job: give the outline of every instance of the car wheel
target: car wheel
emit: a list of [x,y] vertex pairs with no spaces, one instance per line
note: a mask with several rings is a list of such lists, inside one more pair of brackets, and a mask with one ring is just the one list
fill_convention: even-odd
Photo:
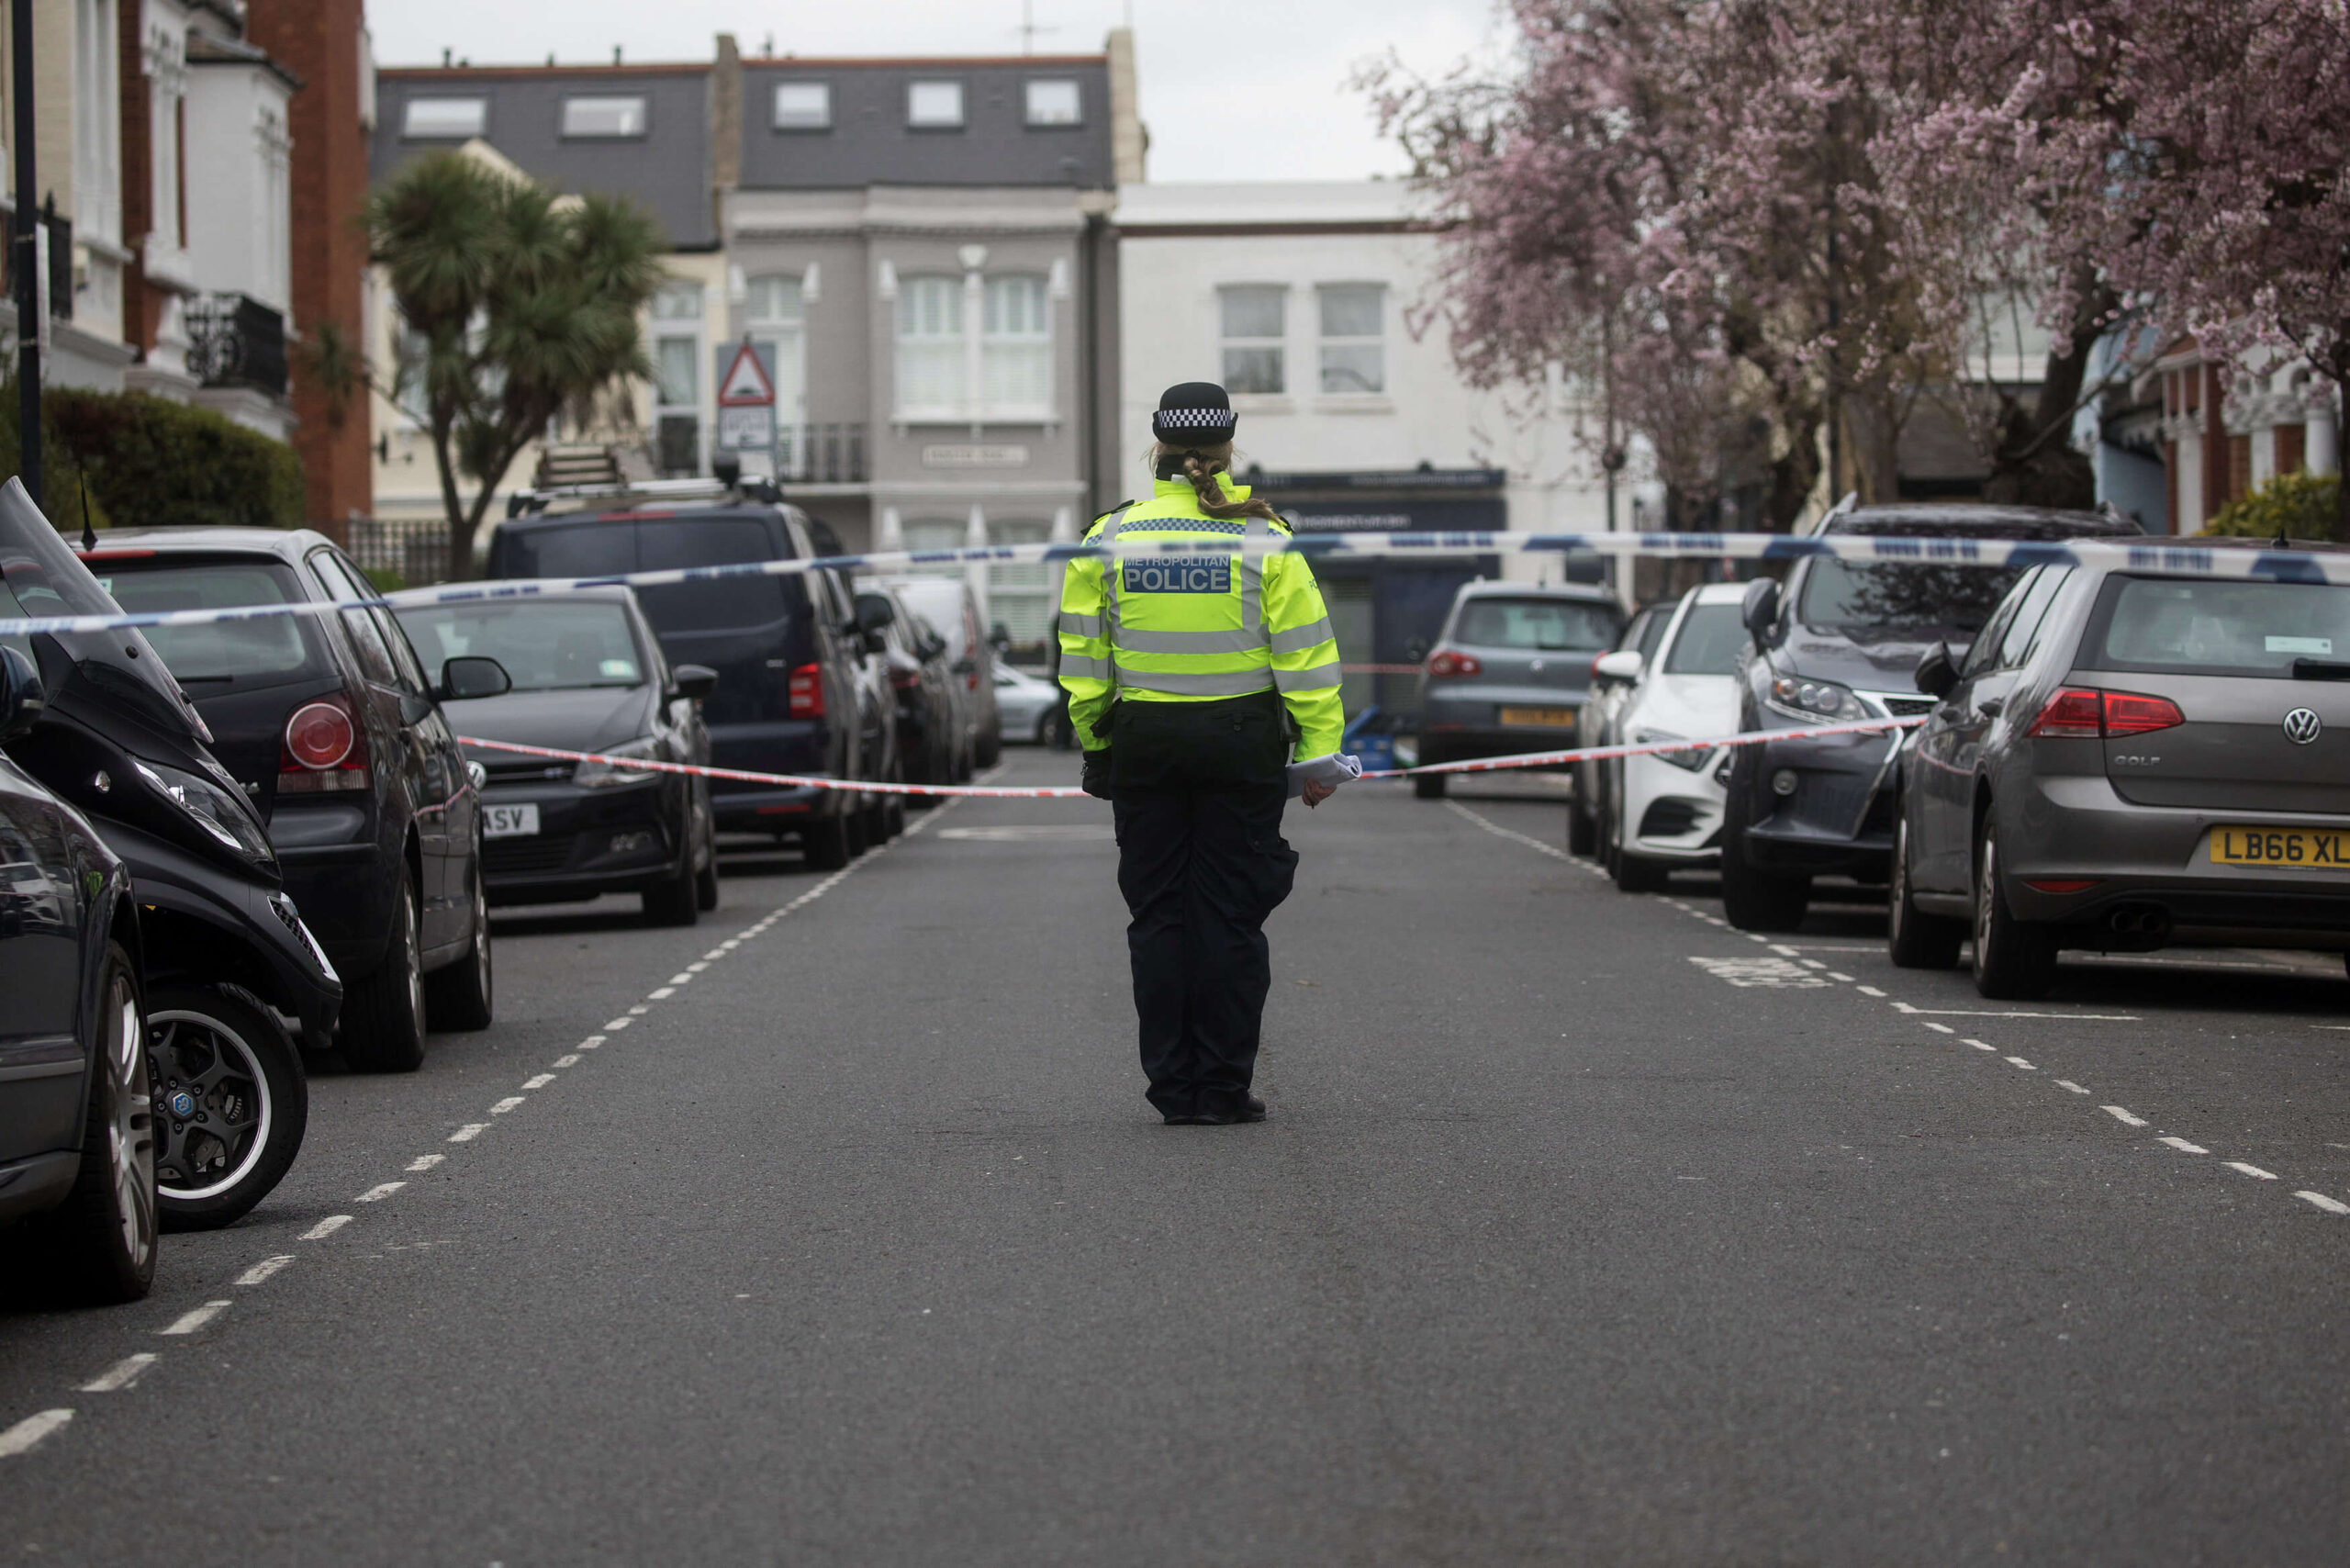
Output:
[[[1450,775],[1442,773],[1423,773],[1411,776],[1415,798],[1422,800],[1439,800],[1445,798]],[[1424,753],[1420,759],[1420,766],[1433,766],[1448,760],[1440,756],[1431,756]]]
[[1978,994],[1993,1000],[2036,1000],[2045,995],[2055,980],[2057,946],[2046,927],[2018,920],[2009,909],[2000,883],[1996,825],[1987,812],[1977,840],[1975,905],[1974,927],[1974,973]]
[[852,853],[846,816],[836,815],[813,821],[802,833],[802,846],[807,864],[812,869],[829,872],[843,869],[851,862]]
[[1598,842],[1597,823],[1584,801],[1578,800],[1570,804],[1568,811],[1568,842],[1570,852],[1580,857],[1592,857],[1596,853]]
[[704,913],[717,910],[721,902],[721,881],[713,846],[712,850],[705,865],[695,876],[697,909]]
[[425,977],[426,1014],[429,1026],[439,1031],[475,1032],[487,1028],[493,1023],[495,992],[492,940],[481,860],[476,850],[472,875],[472,943],[463,959]]
[[147,1023],[147,1056],[154,1114],[159,1208],[163,1227],[179,1231],[224,1227],[249,1212],[278,1184],[299,1151],[307,1126],[307,1079],[295,1045],[260,1000],[236,987],[170,988],[152,995]]
[[1948,969],[1956,967],[1966,933],[1964,922],[1919,911],[1913,902],[1910,863],[1910,834],[1905,813],[1897,814],[1888,890],[1887,947],[1891,963],[1902,969]]
[[690,837],[677,867],[661,881],[645,889],[642,896],[644,918],[650,926],[682,927],[697,924],[699,915],[699,881],[693,864]]
[[847,836],[849,852],[852,858],[862,856],[869,846],[868,826],[869,817],[867,809],[861,806],[854,810],[844,812],[842,819],[844,829]]
[[397,882],[394,928],[384,960],[373,973],[349,983],[341,1014],[341,1044],[347,1060],[356,1070],[371,1072],[410,1072],[420,1068],[425,1055],[425,1008],[419,906],[408,871],[403,864]]
[[156,1146],[151,1090],[135,967],[120,946],[109,942],[101,978],[94,1067],[76,1181],[62,1205],[38,1222],[66,1290],[77,1300],[114,1305],[142,1298],[151,1287],[158,1249],[159,1218],[156,1197]]
[[1799,930],[1807,912],[1810,883],[1809,876],[1768,871],[1752,865],[1747,857],[1745,840],[1748,824],[1746,790],[1741,781],[1734,778],[1727,793],[1722,848],[1722,892],[1726,916],[1737,930],[1781,933]]

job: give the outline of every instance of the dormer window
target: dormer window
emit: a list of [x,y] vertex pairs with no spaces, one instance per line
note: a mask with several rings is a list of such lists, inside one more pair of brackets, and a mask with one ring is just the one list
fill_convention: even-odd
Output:
[[772,125],[777,130],[823,130],[832,127],[832,95],[828,81],[789,81],[777,84],[774,90]]
[[1034,78],[1024,84],[1025,124],[1033,128],[1077,126],[1082,121],[1082,101],[1080,84],[1075,79],[1055,78]]
[[926,129],[960,129],[965,125],[964,84],[958,80],[918,80],[908,84],[908,122],[910,128]]
[[561,135],[566,139],[595,140],[642,140],[647,133],[647,99],[643,95],[571,96],[563,103]]
[[408,99],[405,106],[402,134],[406,140],[469,140],[486,135],[487,98],[476,97],[428,97]]

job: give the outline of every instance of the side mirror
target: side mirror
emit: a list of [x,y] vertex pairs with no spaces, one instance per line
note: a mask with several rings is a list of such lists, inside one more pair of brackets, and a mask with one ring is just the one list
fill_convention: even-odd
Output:
[[1410,639],[1405,645],[1405,651],[1408,658],[1416,663],[1425,660],[1431,646],[1426,638],[1416,636]]
[[442,701],[476,700],[502,695],[513,689],[510,676],[498,660],[489,657],[466,655],[449,658],[442,666],[437,699]]
[[858,594],[855,600],[855,626],[859,632],[875,634],[896,621],[895,605],[886,595],[872,593]]
[[717,671],[707,666],[692,664],[676,666],[671,671],[670,688],[674,697],[696,700],[706,700],[714,690],[720,678]]
[[1740,610],[1741,622],[1759,647],[1764,643],[1768,630],[1777,621],[1781,600],[1780,586],[1774,578],[1756,578],[1747,586]]
[[1920,658],[1915,673],[1914,683],[1918,690],[1939,700],[1946,698],[1957,686],[1960,678],[1948,644],[1938,644]]
[[875,656],[886,655],[889,646],[887,637],[879,630],[859,633],[859,644],[864,655]]
[[1637,649],[1622,649],[1610,652],[1600,656],[1593,666],[1593,676],[1600,679],[1628,683],[1638,681],[1643,673],[1644,659]]
[[45,711],[45,693],[37,667],[26,655],[13,647],[0,647],[0,744],[17,739],[33,729]]

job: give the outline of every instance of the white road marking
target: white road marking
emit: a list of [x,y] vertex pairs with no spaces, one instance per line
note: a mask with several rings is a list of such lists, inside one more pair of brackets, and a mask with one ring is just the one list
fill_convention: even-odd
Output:
[[356,1202],[363,1203],[375,1203],[390,1197],[408,1185],[400,1180],[380,1183],[360,1195]]
[[428,1171],[445,1160],[446,1156],[438,1152],[419,1157],[405,1169],[411,1172]]
[[2197,1155],[2206,1155],[2210,1153],[2209,1149],[2192,1143],[2181,1137],[2165,1135],[2158,1137],[2157,1141],[2182,1152]]
[[654,990],[647,993],[648,1000],[655,1001],[666,999],[674,995],[677,988],[673,986],[664,986]]
[[[1518,843],[1553,858],[1573,864],[1572,857],[1563,850],[1533,837],[1505,828],[1459,803],[1448,801],[1448,808],[1494,835]],[[1675,902],[1676,906],[1694,913],[1685,904],[1679,904],[1677,901],[1667,901]]]
[[208,1302],[187,1312],[170,1325],[157,1331],[162,1336],[185,1336],[196,1333],[209,1324],[232,1304],[226,1299]]
[[28,1452],[45,1439],[64,1427],[73,1419],[74,1413],[71,1408],[57,1408],[42,1411],[25,1418],[0,1433],[0,1458],[17,1457]]
[[1826,982],[1785,958],[1755,956],[1729,958],[1692,956],[1689,961],[1718,979],[1737,988],[1826,989]]
[[2143,1127],[2149,1125],[2146,1120],[2120,1106],[2109,1104],[2099,1107],[2124,1124],[2133,1127]]
[[453,1143],[470,1142],[488,1128],[488,1123],[465,1124],[452,1134],[447,1141]]
[[1977,1049],[1997,1054],[1997,1048],[1987,1043],[1973,1037],[1963,1037],[1963,1042]]
[[2140,1015],[2119,1015],[1987,1010],[1943,1009],[1925,1009],[1897,1001],[1892,1003],[1896,1009],[1907,1014],[1920,1015],[2011,1018],[2056,1019],[2071,1022],[2093,1021],[2142,1022]]
[[347,1214],[327,1216],[297,1238],[308,1241],[322,1240],[350,1223],[352,1216]]
[[740,946],[740,938],[731,938],[720,944],[720,947],[715,951],[725,952],[730,952]]
[[1830,979],[1841,983],[1854,983],[1854,977],[1830,969],[1828,973]]
[[598,1047],[605,1042],[605,1036],[601,1035],[591,1035],[581,1041],[578,1048],[582,1050],[593,1049]]
[[1799,958],[1797,961],[1807,968],[1817,970],[1824,970],[1829,967],[1824,961],[1807,958]]
[[1772,950],[1780,956],[1792,958],[1799,958],[1799,951],[1796,947],[1784,944],[1771,944]]
[[533,1076],[520,1086],[523,1091],[533,1091],[544,1088],[554,1081],[553,1072],[544,1072]]
[[1930,1021],[1926,1021],[1923,1026],[1934,1031],[1947,1035],[1955,1035],[1955,1030],[1951,1026]]
[[1874,998],[1884,999],[1887,994],[1881,990],[1872,986],[1861,985],[1856,988],[1861,993]]
[[2004,1059],[2021,1070],[2037,1070],[2032,1064],[2024,1058],[2015,1056],[2007,1056]]
[[497,1103],[490,1109],[490,1114],[497,1115],[507,1114],[524,1103],[524,1097],[517,1095],[507,1097]]
[[2087,1095],[2090,1092],[2086,1088],[2069,1080],[2058,1080],[2056,1084],[2071,1092],[2081,1095]]
[[687,968],[687,974],[699,974],[707,970],[710,967],[711,959],[721,955],[706,955],[704,960],[690,964]]
[[631,1007],[629,1011],[632,1016],[642,1016],[649,1012],[649,1006],[640,1003]]
[[140,1352],[128,1356],[91,1382],[79,1386],[77,1392],[95,1394],[119,1392],[132,1387],[146,1369],[161,1359],[157,1353]]
[[2276,1174],[2248,1163],[2240,1161],[2224,1162],[2228,1168],[2251,1177],[2266,1181],[2275,1181],[2279,1179]]
[[565,1053],[550,1065],[554,1070],[565,1070],[576,1065],[580,1058],[576,1053]]
[[666,983],[671,987],[676,987],[690,983],[693,978],[691,970],[673,975]]
[[236,1278],[234,1284],[239,1287],[250,1287],[261,1284],[295,1261],[294,1255],[274,1255],[263,1260]]
[[614,1032],[625,1029],[633,1022],[632,1018],[624,1016],[608,1022],[603,1027],[607,1032]]
[[2346,1204],[2327,1195],[2311,1191],[2302,1190],[2293,1194],[2328,1213],[2339,1215],[2350,1215],[2350,1204]]

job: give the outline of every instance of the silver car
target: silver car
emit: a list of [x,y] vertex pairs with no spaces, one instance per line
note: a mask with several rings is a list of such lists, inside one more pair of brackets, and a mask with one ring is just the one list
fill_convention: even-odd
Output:
[[[1594,657],[1615,645],[1625,617],[1613,595],[1600,587],[1544,587],[1499,580],[1464,584],[1456,596],[1438,643],[1424,658],[1419,683],[1419,763],[1426,765],[1573,747]],[[1414,791],[1424,800],[1443,796],[1447,775],[1416,776]]]
[[[1988,998],[2035,998],[2053,984],[2059,950],[2144,951],[2174,945],[2350,949],[2350,585],[2139,575],[2122,569],[2049,565],[2019,577],[1966,652],[1930,651],[1918,670],[1918,686],[1940,701],[1904,752],[1891,878],[1890,956],[1903,967],[1953,967],[1970,935],[1976,987]],[[2240,542],[2198,540],[2216,553]]]
[[1061,689],[1054,682],[1001,662],[994,666],[993,680],[1003,740],[1008,744],[1051,745],[1061,712]]
[[[1621,736],[1616,721],[1672,621],[1680,601],[1676,599],[1651,604],[1639,610],[1627,625],[1611,651],[1593,660],[1591,682],[1579,715],[1578,734],[1582,746],[1597,747],[1619,744]],[[1574,854],[1589,856],[1600,854],[1599,823],[1606,808],[1609,771],[1597,762],[1586,761],[1573,765],[1574,795],[1569,808],[1569,847]]]

